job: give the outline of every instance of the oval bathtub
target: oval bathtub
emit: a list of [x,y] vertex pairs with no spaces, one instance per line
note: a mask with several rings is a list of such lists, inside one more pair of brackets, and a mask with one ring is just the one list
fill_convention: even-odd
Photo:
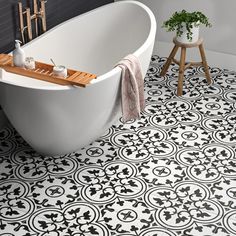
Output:
[[47,155],[60,155],[70,153],[88,144],[103,134],[121,114],[120,103],[120,86],[121,70],[113,66],[131,52],[139,58],[144,76],[148,68],[153,48],[156,31],[156,23],[154,15],[145,5],[134,1],[122,1],[109,4],[69,20],[61,24],[24,46],[26,56],[32,56],[35,60],[50,63],[50,57],[58,64],[62,64],[69,68],[97,74],[98,78],[85,88],[70,86],[62,86],[9,73],[1,70],[0,97],[0,103],[9,120],[19,133],[37,152]]

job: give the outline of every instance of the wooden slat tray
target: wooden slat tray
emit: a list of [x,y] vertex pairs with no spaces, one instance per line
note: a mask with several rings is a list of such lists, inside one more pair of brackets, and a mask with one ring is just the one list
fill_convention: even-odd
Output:
[[81,87],[85,87],[89,84],[91,80],[97,78],[97,76],[93,74],[88,73],[74,70],[70,69],[67,69],[67,74],[68,74],[67,78],[63,78],[59,77],[53,75],[53,65],[47,64],[40,62],[35,61],[35,69],[33,70],[17,67],[13,66],[13,59],[11,55],[4,54],[0,54],[0,67],[9,72],[29,77],[54,83],[62,85],[76,85]]

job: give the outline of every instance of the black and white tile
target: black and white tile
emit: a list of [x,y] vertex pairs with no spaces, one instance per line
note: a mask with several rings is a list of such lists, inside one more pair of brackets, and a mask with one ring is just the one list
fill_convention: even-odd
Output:
[[146,106],[140,120],[125,123],[121,120],[113,126],[99,139],[77,152],[62,156],[42,156],[31,149],[11,126],[0,131],[0,236],[89,236],[93,235],[104,236],[212,236],[230,236],[236,235],[236,77],[236,72],[215,68],[210,69],[213,81],[211,85],[207,85],[202,67],[190,68],[185,72],[184,91],[183,96],[177,97],[176,92],[178,73],[178,67],[172,65],[165,77],[158,76],[166,59],[153,55],[145,81]]

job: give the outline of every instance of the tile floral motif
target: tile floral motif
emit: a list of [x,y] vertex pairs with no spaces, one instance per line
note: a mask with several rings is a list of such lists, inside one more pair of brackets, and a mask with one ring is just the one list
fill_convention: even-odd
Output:
[[43,179],[47,176],[67,175],[74,172],[77,167],[77,164],[74,159],[70,158],[69,155],[55,157],[43,156],[37,153],[29,147],[24,147],[26,148],[21,148],[15,151],[13,155],[11,155],[11,160],[16,166],[15,170],[15,174],[18,178],[28,180],[34,180]]
[[147,208],[147,205],[143,201],[138,198],[128,199],[129,200],[122,199],[118,199],[114,201],[105,208],[103,209],[102,214],[106,221],[106,225],[109,229],[114,235],[121,234],[121,235],[131,233],[138,235],[144,230],[150,228],[155,221],[153,216]]
[[122,132],[117,132],[113,137],[112,141],[116,146],[120,147],[119,151],[120,157],[122,157],[126,160],[138,161],[142,161],[147,159],[151,156],[168,156],[173,155],[176,149],[174,145],[166,140],[167,135],[165,131],[157,128],[148,126],[144,128],[139,129],[135,132],[130,131]]
[[0,156],[4,156],[9,154],[10,153],[15,149],[17,145],[15,141],[16,140],[11,139],[11,137],[12,131],[8,128],[9,129],[2,130],[0,133]]
[[46,236],[55,235],[102,235],[106,236],[109,235],[108,229],[98,222],[99,216],[99,212],[96,207],[93,206],[86,203],[81,202],[67,205],[66,207],[59,210],[56,208],[47,208],[39,210],[30,217],[29,222],[32,229],[40,235],[48,235]]
[[192,222],[202,222],[206,221],[209,223],[217,222],[222,216],[222,207],[217,203],[209,199],[210,194],[207,188],[199,183],[191,182],[186,181],[176,185],[174,188],[162,187],[154,188],[149,190],[145,195],[146,202],[152,207],[156,210],[155,216],[158,223],[163,226],[169,228],[180,229],[188,227],[194,223]]
[[2,181],[0,184],[0,200],[1,204],[0,207],[1,217],[3,220],[10,221],[15,221],[23,219],[30,215],[34,210],[35,207],[31,199],[27,197],[29,190],[29,186],[25,183],[21,183],[21,181],[12,179],[9,181]]
[[139,165],[138,169],[140,174],[141,174],[143,180],[147,183],[152,185],[153,186],[160,186],[165,185],[169,187],[174,187],[175,183],[180,182],[186,179],[186,167],[184,166],[180,166],[178,162],[172,159],[161,158],[157,158],[159,159],[153,157],[148,161],[143,162]]
[[182,96],[177,98],[176,93],[178,74],[178,66],[172,64],[165,77],[158,76],[167,59],[153,55],[145,80],[146,107],[139,120],[123,123],[121,119],[111,127],[97,140],[76,152],[61,156],[44,156],[37,153],[24,141],[14,128],[10,126],[0,131],[0,236],[138,236],[236,236],[236,72],[218,68],[210,68],[212,84],[207,85],[202,67],[190,68],[186,69]]
[[33,199],[34,203],[38,208],[41,207],[53,207],[55,206],[61,209],[62,208],[66,205],[70,203],[75,202],[80,196],[80,190],[81,186],[76,183],[72,178],[65,176],[61,177],[49,177],[42,180],[36,181],[30,185],[31,192]]
[[235,221],[236,214],[235,210],[230,212],[229,212],[225,215],[223,219],[225,227],[230,231],[232,235],[235,235],[236,233],[236,219]]
[[134,198],[140,195],[145,191],[146,187],[145,183],[142,180],[135,177],[136,173],[136,168],[132,165],[127,163],[117,162],[109,164],[103,167],[95,166],[89,166],[82,168],[75,174],[75,178],[77,182],[83,185],[81,192],[82,198],[89,202],[98,203],[106,203],[111,201],[118,197],[130,198]]
[[236,168],[235,170],[236,164],[235,153],[233,149],[229,147],[218,144],[206,145],[202,150],[190,148],[182,149],[177,155],[177,160],[184,165],[188,166],[187,167],[188,174],[191,178],[201,182],[214,182],[223,177],[224,176],[230,178],[236,178]]

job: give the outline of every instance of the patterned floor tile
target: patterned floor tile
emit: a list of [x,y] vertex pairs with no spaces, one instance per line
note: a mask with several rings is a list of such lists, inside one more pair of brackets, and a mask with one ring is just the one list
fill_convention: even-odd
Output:
[[233,235],[236,235],[236,213],[235,208],[234,210],[229,212],[225,215],[223,219],[224,225],[224,226],[228,231],[229,232]]
[[47,156],[43,156],[37,153],[29,147],[25,146],[14,151],[10,157],[12,165],[15,167],[14,171],[15,176],[20,179],[24,180],[29,181],[37,180],[46,178],[48,176],[64,176],[73,173],[77,168],[77,162],[72,158],[68,155],[53,157]]
[[33,235],[28,232],[31,232],[30,227],[29,229],[28,221],[16,221],[12,222],[1,220],[0,221],[0,235],[3,236],[13,236],[20,235],[29,236]]
[[39,235],[45,235],[49,236],[54,235],[82,235],[86,236],[93,235],[101,235],[108,236],[109,232],[107,228],[100,222],[101,218],[99,210],[94,206],[85,202],[75,202],[77,203],[68,204],[64,207],[60,209],[54,208],[43,208],[39,210],[30,216],[29,221],[30,228],[34,230]]
[[3,220],[10,221],[15,221],[24,219],[28,217],[35,210],[35,206],[32,200],[28,197],[30,190],[28,183],[24,183],[17,179],[8,179],[10,180],[1,181],[0,184],[0,204],[1,202],[0,209],[1,217]]
[[181,182],[184,180],[189,180],[189,179],[186,173],[186,167],[179,164],[176,160],[168,158],[156,159],[158,158],[151,158],[150,160],[143,162],[139,165],[138,166],[139,176],[147,183],[149,187],[157,186],[161,186],[164,185],[172,188],[176,183]]
[[13,137],[13,130],[9,128],[6,128],[0,131],[0,157],[6,156],[10,154],[14,151],[17,146],[17,144]]
[[178,74],[178,66],[172,64],[165,77],[158,76],[166,59],[153,55],[145,80],[146,107],[139,120],[132,120],[124,124],[121,119],[96,141],[76,152],[62,156],[43,156],[32,150],[11,125],[0,131],[0,236],[93,236],[201,236],[232,236],[236,234],[236,72],[218,68],[210,68],[212,84],[208,85],[204,77],[203,67],[190,68],[186,70],[182,97],[176,97]]
[[146,189],[146,186],[143,180],[136,177],[136,169],[133,165],[129,163],[117,162],[112,162],[103,167],[97,166],[87,166],[78,170],[75,174],[75,180],[83,186],[81,190],[81,194],[83,199],[89,202],[95,203],[105,203],[110,202],[119,197],[132,198],[138,197],[144,193]]
[[113,235],[121,235],[131,233],[135,235],[140,235],[143,230],[150,228],[154,224],[155,226],[155,221],[152,215],[149,211],[146,205],[143,201],[138,198],[134,199],[126,199],[118,198],[111,203],[107,205],[107,207],[102,210],[102,214],[106,217],[106,222],[107,228],[111,231]]
[[69,176],[58,177],[52,176],[54,177],[48,177],[42,180],[36,181],[30,184],[31,198],[34,202],[35,206],[39,209],[43,207],[55,207],[59,209],[60,209],[64,208],[67,204],[75,202],[79,200],[81,200],[81,196],[80,192],[81,186],[76,183],[74,179]]

